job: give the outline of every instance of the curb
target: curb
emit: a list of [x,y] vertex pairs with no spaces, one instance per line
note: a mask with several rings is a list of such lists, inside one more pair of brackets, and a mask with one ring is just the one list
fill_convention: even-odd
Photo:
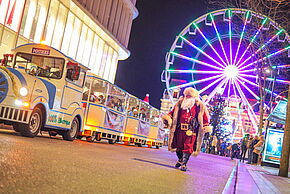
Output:
[[239,162],[236,161],[236,165],[234,166],[232,171],[226,184],[222,193],[223,194],[229,194],[236,193],[237,180],[238,176]]

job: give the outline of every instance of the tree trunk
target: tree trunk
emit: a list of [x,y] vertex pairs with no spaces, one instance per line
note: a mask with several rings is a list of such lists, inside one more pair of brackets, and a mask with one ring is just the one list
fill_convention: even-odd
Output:
[[286,116],[286,123],[284,131],[284,135],[282,149],[282,153],[280,162],[279,175],[279,176],[288,177],[289,163],[289,159],[290,141],[290,101],[290,86],[289,84],[288,93],[288,100]]

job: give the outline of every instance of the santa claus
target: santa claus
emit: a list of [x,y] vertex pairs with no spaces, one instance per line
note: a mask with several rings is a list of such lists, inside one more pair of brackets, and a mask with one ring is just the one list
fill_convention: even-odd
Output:
[[201,150],[201,146],[204,134],[207,132],[211,132],[211,126],[209,126],[209,114],[207,108],[199,98],[199,94],[198,91],[191,87],[189,87],[184,90],[184,96],[180,98],[170,113],[162,117],[166,128],[167,126],[170,130],[168,144],[169,151],[176,152],[178,160],[175,166],[177,168],[181,167],[182,172],[187,170],[186,165],[189,159],[190,155],[197,156]]

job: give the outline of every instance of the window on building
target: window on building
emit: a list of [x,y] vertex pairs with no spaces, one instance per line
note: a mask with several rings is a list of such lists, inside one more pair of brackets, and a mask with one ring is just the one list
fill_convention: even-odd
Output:
[[67,21],[66,23],[64,35],[62,43],[61,50],[64,54],[68,55],[69,45],[70,45],[73,29],[73,27],[75,16],[73,13],[69,12],[68,15]]
[[68,12],[67,8],[65,8],[61,3],[58,10],[58,13],[56,21],[54,30],[53,35],[51,46],[57,49],[61,49],[60,48],[62,42],[64,31],[65,26]]
[[80,36],[81,31],[82,27],[82,22],[78,19],[80,18],[75,17],[73,28],[72,35],[69,47],[69,52],[68,52],[70,57],[75,58],[76,58],[76,54],[78,47]]
[[60,3],[56,0],[51,0],[48,16],[47,21],[45,28],[44,34],[44,38],[43,42],[48,45],[51,45],[52,40],[55,26],[56,24],[56,20],[59,8]]

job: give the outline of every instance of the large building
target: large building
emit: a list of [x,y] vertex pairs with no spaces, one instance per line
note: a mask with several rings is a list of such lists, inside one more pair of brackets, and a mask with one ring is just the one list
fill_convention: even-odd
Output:
[[127,48],[133,19],[137,18],[138,12],[135,6],[137,0],[0,0],[0,60],[5,52],[9,54],[10,50],[20,45],[33,42],[46,44],[59,50],[70,57],[87,66],[96,74],[114,83],[118,60],[123,60],[129,57],[130,53]]

